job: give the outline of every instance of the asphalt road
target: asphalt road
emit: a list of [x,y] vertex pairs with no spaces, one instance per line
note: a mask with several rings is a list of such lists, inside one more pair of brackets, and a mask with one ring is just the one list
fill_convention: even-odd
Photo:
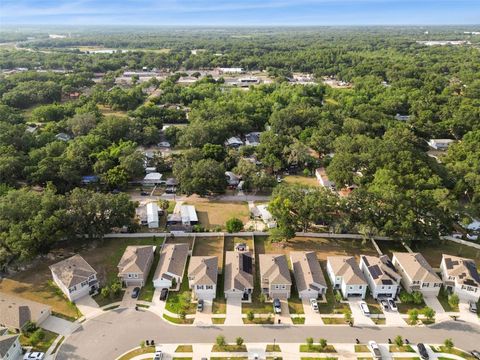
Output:
[[311,326],[225,326],[213,325],[208,327],[178,326],[167,323],[148,310],[116,309],[86,322],[61,345],[57,356],[57,360],[103,360],[114,359],[126,351],[139,345],[142,340],[155,340],[156,344],[179,343],[189,344],[202,343],[214,343],[217,336],[223,334],[228,342],[233,342],[239,335],[247,342],[273,342],[274,337],[277,343],[300,343],[310,336],[315,339],[324,338],[330,343],[353,343],[357,337],[362,343],[373,339],[379,343],[386,343],[388,338],[392,339],[399,334],[413,343],[421,342],[428,343],[441,343],[447,338],[452,338],[456,346],[468,350],[480,347],[480,327],[459,321],[455,322],[446,322],[428,327],[406,327],[402,328],[388,327]]

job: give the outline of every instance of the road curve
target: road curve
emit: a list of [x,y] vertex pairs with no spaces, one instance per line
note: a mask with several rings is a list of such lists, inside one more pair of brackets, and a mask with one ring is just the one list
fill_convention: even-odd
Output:
[[324,338],[330,343],[353,343],[357,337],[363,342],[374,340],[381,343],[400,335],[414,343],[420,342],[429,343],[441,343],[447,338],[452,338],[456,346],[467,350],[471,350],[480,345],[480,327],[459,321],[444,322],[430,327],[364,327],[332,326],[227,326],[212,325],[205,327],[183,326],[169,324],[150,311],[143,309],[136,311],[132,309],[115,309],[107,312],[82,324],[78,330],[67,338],[60,348],[56,360],[103,360],[114,359],[126,351],[139,345],[142,340],[155,340],[156,344],[169,343],[213,343],[218,335],[224,335],[229,342],[233,342],[236,337],[240,336],[247,342],[273,342],[273,338],[278,343],[304,342],[309,335],[315,339]]

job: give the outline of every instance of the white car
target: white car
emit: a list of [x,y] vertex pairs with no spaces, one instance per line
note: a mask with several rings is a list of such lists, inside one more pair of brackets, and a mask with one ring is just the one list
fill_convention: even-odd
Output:
[[163,352],[160,350],[156,350],[154,354],[154,356],[153,360],[161,360],[163,357]]
[[41,352],[28,352],[24,355],[23,360],[43,360],[45,356],[45,353]]
[[319,311],[318,303],[317,300],[312,298],[311,300],[310,298],[310,303],[313,310],[318,313]]
[[362,300],[359,304],[359,306],[362,312],[365,316],[370,316],[370,313],[367,303],[363,301]]
[[382,356],[379,348],[377,343],[374,341],[369,341],[368,343],[368,347],[369,347],[372,354],[375,359],[382,359]]

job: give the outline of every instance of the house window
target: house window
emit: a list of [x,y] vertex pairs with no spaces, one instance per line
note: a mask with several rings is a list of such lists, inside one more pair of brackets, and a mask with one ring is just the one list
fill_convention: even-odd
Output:
[[202,285],[197,285],[197,290],[203,290],[204,288],[204,286]]
[[281,285],[281,289],[285,290],[286,289],[286,285]]
[[138,278],[138,274],[134,274],[134,276],[133,274],[134,278]]
[[423,282],[422,287],[429,287],[429,283],[424,283]]
[[132,278],[132,274],[129,273],[128,276],[128,278]]
[[362,290],[363,286],[361,285],[360,284],[359,289]]
[[212,290],[213,288],[213,286],[211,285],[207,285],[206,288],[208,290]]

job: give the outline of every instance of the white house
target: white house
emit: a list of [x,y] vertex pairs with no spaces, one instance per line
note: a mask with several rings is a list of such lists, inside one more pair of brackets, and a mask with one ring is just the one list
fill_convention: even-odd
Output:
[[153,186],[161,184],[162,180],[162,174],[157,172],[151,172],[146,174],[142,182],[143,184],[144,185],[149,186]]
[[23,352],[21,345],[19,341],[20,335],[4,333],[0,334],[0,360],[16,360],[20,359]]
[[147,219],[148,227],[151,228],[158,228],[159,226],[159,208],[156,202],[151,202],[146,205],[147,213]]
[[267,204],[256,205],[257,211],[258,209],[258,214],[262,220],[267,226],[269,229],[278,227],[277,226],[277,224],[272,215],[268,210],[267,208]]
[[457,294],[460,299],[478,302],[480,295],[480,277],[475,262],[471,259],[464,258],[443,254],[440,267],[443,280],[446,288],[450,291]]
[[222,73],[236,73],[234,74],[243,73],[244,71],[244,69],[240,67],[236,67],[230,68],[222,67],[218,70]]
[[87,295],[95,293],[99,288],[99,284],[97,278],[97,272],[87,263],[83,257],[77,254],[58,263],[54,264],[49,267],[54,281],[57,285],[64,293],[70,301],[74,301]]
[[386,254],[379,257],[363,255],[360,258],[360,268],[365,276],[372,294],[373,298],[395,298],[397,295],[400,289],[401,276],[397,272],[391,261]]
[[327,273],[334,288],[336,289],[340,289],[344,298],[356,297],[365,298],[367,287],[367,282],[354,257],[346,256],[331,256],[327,258]]
[[230,171],[226,171],[225,174],[227,181],[228,186],[230,186],[234,187],[238,185],[240,181],[240,177]]
[[260,143],[260,137],[261,133],[259,132],[252,132],[245,135],[245,145],[252,146],[258,146]]
[[244,145],[243,141],[238,137],[231,137],[227,139],[225,143],[225,146],[233,148],[238,148],[243,145]]
[[207,300],[213,300],[216,296],[216,292],[218,272],[218,258],[215,256],[191,256],[188,271],[189,288],[191,289],[196,299]]
[[313,251],[306,252],[298,251],[290,251],[290,257],[297,288],[300,298],[306,299],[317,298],[321,295],[325,294],[327,289],[327,284],[325,279],[315,252]]
[[432,148],[436,150],[447,150],[447,148],[455,141],[451,139],[431,139],[428,141],[428,145]]
[[180,286],[183,276],[189,251],[189,244],[164,244],[161,250],[159,262],[156,269],[153,280],[155,288],[171,288],[174,281],[177,289]]
[[317,168],[315,171],[315,173],[317,180],[319,183],[319,185],[329,189],[333,191],[335,190],[335,184],[329,180],[328,176],[327,176],[325,168],[321,167],[322,168]]
[[422,292],[424,295],[437,296],[442,285],[442,281],[425,259],[420,253],[396,253],[393,254],[392,262],[398,272],[402,277],[402,284],[407,292],[418,291]]

